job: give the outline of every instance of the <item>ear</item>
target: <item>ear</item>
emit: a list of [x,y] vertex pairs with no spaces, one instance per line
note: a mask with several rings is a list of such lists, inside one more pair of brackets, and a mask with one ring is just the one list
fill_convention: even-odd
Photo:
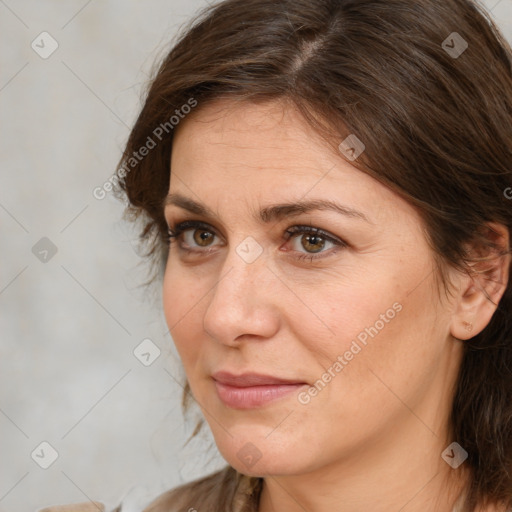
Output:
[[468,249],[469,256],[477,260],[470,264],[470,269],[468,273],[461,277],[450,330],[453,337],[462,340],[470,339],[480,333],[489,323],[507,287],[508,282],[511,257],[509,245],[510,241],[508,228],[502,224],[494,223],[489,223],[485,225],[484,235],[490,246],[484,246],[481,241],[471,245]]

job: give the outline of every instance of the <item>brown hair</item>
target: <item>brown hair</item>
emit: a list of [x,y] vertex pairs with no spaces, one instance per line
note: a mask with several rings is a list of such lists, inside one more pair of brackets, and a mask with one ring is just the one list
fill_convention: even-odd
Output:
[[[353,133],[365,143],[365,152],[352,164],[397,192],[420,212],[443,279],[443,268],[470,269],[466,243],[478,241],[490,250],[496,249],[481,232],[485,223],[493,221],[512,229],[512,204],[506,192],[512,184],[512,50],[485,10],[472,0],[227,0],[207,8],[187,26],[155,74],[117,170],[121,188],[129,200],[128,215],[144,222],[140,236],[152,261],[163,265],[168,248],[166,242],[167,229],[162,204],[169,187],[174,118],[182,118],[187,104],[201,106],[220,98],[256,102],[282,99],[291,102],[334,146]],[[471,474],[463,510],[470,512],[487,503],[512,505],[512,289],[509,284],[488,326],[466,343],[450,420],[453,438],[468,452],[467,466]],[[229,499],[236,484],[219,471],[213,486],[186,486],[190,506],[199,506],[201,511],[234,511]],[[157,144],[140,160],[133,155],[151,140]]]

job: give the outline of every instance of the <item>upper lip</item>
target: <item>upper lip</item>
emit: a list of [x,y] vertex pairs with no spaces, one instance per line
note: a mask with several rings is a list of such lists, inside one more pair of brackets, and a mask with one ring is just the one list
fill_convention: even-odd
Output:
[[306,384],[302,381],[293,379],[286,379],[262,374],[252,373],[246,373],[239,375],[235,375],[224,371],[220,371],[212,374],[212,378],[220,383],[236,387],[244,387],[268,385],[291,384]]

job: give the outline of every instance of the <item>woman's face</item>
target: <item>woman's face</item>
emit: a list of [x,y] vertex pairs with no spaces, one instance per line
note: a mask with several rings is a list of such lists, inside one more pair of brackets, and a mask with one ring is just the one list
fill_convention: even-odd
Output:
[[[209,104],[186,118],[175,133],[169,194],[165,214],[171,228],[184,221],[198,222],[171,243],[164,282],[164,307],[167,323],[182,360],[191,389],[208,422],[223,457],[245,475],[298,474],[350,461],[350,468],[386,460],[390,449],[412,456],[417,445],[422,451],[436,439],[442,450],[456,372],[460,359],[460,347],[450,336],[451,303],[436,289],[433,259],[417,212],[400,197],[332,152],[295,111],[275,101],[264,105],[224,103]],[[336,204],[340,209],[279,207],[320,201]],[[268,377],[261,380],[231,380],[216,373],[225,371],[236,377],[254,372]],[[279,386],[271,377],[289,382]],[[308,226],[323,232],[307,233]]]

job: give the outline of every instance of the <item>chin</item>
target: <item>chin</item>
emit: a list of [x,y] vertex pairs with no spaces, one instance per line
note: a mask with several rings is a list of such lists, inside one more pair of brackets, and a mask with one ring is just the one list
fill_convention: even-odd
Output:
[[268,434],[273,430],[263,426],[256,427],[245,429],[231,429],[233,436],[232,438],[223,431],[214,434],[216,444],[221,454],[226,461],[239,472],[249,476],[260,477],[271,475],[288,475],[307,472],[309,464],[305,459],[306,452],[302,443],[288,435]]

